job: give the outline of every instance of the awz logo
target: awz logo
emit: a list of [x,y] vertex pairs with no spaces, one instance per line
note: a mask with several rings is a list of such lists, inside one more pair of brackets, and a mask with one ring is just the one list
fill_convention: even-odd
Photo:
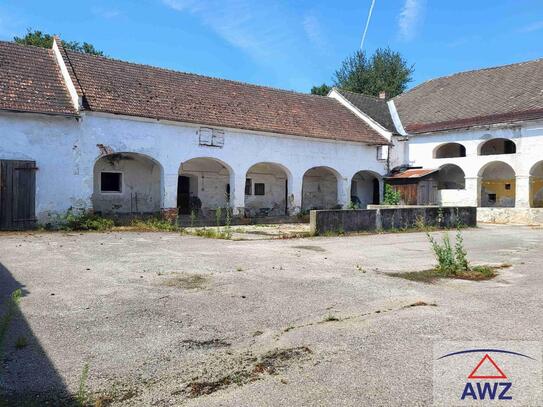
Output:
[[[460,400],[465,400],[466,398],[476,400],[484,400],[488,397],[489,400],[512,400],[512,396],[508,395],[508,392],[512,385],[512,382],[496,382],[492,383],[486,382],[477,382],[473,383],[468,381],[465,386]],[[480,379],[503,380],[503,379],[507,380],[507,376],[505,374],[491,357],[487,353],[473,370],[468,377],[468,379],[475,380]],[[497,374],[491,375],[486,374],[482,375],[478,374],[479,369],[484,368],[484,365],[489,363],[496,370]]]
[[512,383],[502,369],[490,355],[493,354],[505,354],[532,359],[531,357],[520,353],[499,349],[470,349],[462,351],[455,352],[445,355],[438,359],[446,358],[452,356],[463,355],[475,353],[483,353],[484,355],[467,377],[467,381],[459,398],[463,401],[492,400],[498,400],[502,401],[513,400]]

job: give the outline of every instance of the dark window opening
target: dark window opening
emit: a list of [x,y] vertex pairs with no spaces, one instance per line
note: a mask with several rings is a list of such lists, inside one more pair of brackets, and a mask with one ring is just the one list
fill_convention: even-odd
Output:
[[251,195],[252,180],[248,178],[246,179],[245,188],[245,195]]
[[255,183],[254,188],[254,194],[257,195],[265,195],[265,184],[263,183]]
[[497,199],[497,198],[496,194],[491,193],[493,194],[488,194],[488,199],[489,203],[496,203]]
[[101,172],[101,192],[122,192],[122,173],[114,172]]
[[511,184],[505,184],[505,190],[511,190]]
[[229,182],[226,186],[226,201],[229,202],[230,202],[230,186]]
[[516,154],[516,146],[514,142],[508,139],[493,139],[486,142],[481,146],[480,155],[487,155],[510,154]]

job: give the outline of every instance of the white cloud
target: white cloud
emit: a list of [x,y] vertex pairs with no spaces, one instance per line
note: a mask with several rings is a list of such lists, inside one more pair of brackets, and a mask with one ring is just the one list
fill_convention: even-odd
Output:
[[423,16],[425,5],[425,0],[406,0],[399,16],[399,35],[402,40],[407,41],[411,41],[415,37],[419,26]]
[[292,18],[285,10],[260,4],[251,0],[162,0],[163,4],[179,12],[189,13],[197,18],[207,27],[229,44],[242,50],[258,62],[269,63],[271,59],[286,58],[288,50],[296,51],[294,44],[299,36],[293,29]]
[[306,35],[309,40],[315,47],[321,51],[324,51],[328,45],[322,30],[322,27],[318,18],[313,14],[306,14],[302,22],[303,28]]

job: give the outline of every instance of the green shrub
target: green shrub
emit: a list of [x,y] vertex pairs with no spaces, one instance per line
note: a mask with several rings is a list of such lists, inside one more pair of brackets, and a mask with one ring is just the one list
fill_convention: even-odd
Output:
[[89,213],[83,210],[75,213],[73,209],[69,209],[61,223],[61,229],[68,230],[74,230],[84,231],[88,230],[103,231],[112,229],[114,225],[113,220]]
[[459,273],[470,271],[470,266],[467,259],[467,255],[460,230],[457,230],[455,244],[453,248],[448,233],[443,238],[441,244],[427,232],[428,239],[430,242],[435,256],[438,263],[436,270],[445,275],[455,275]]
[[384,193],[383,204],[388,205],[399,205],[401,201],[401,193],[393,188],[390,184],[385,184],[385,189]]
[[353,210],[358,209],[360,209],[360,205],[352,201],[350,201],[347,206],[347,209]]

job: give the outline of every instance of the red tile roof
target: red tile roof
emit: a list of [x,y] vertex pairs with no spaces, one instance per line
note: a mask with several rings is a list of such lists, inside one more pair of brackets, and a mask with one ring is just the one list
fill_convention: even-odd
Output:
[[460,73],[430,80],[395,98],[394,102],[404,127],[408,133],[423,133],[524,120],[543,119],[543,59],[531,61],[503,66]]
[[331,98],[300,93],[180,72],[90,55],[66,51],[67,62],[73,69],[73,76],[88,109],[92,111],[177,121],[197,124],[336,140],[360,142],[370,144],[387,144],[389,142],[337,101]]
[[0,42],[0,110],[24,112],[69,115],[77,115],[67,89],[62,79],[60,70],[57,64],[52,50],[30,46],[25,46],[9,42]]

